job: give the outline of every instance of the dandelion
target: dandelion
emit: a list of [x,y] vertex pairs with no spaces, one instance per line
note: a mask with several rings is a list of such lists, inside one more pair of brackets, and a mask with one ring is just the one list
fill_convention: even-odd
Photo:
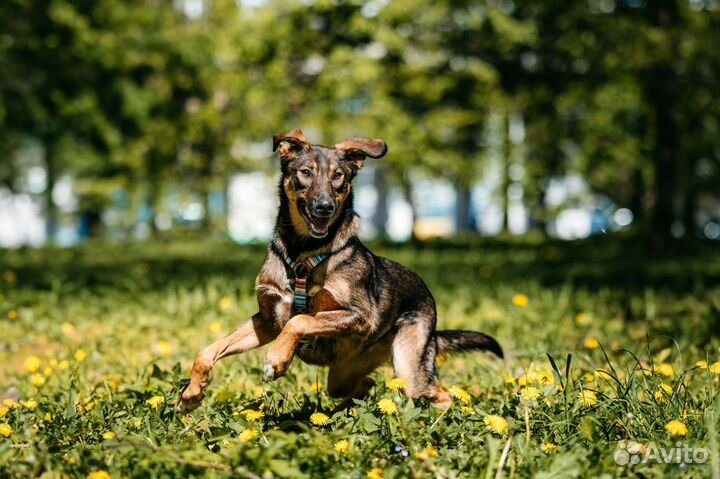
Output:
[[40,374],[35,374],[31,375],[30,380],[31,384],[37,387],[39,387],[45,384],[46,380],[44,376]]
[[586,313],[578,313],[575,317],[575,321],[577,325],[585,325],[589,324],[590,320],[590,316]]
[[667,377],[671,377],[674,375],[674,371],[672,365],[668,363],[662,363],[660,364],[655,366],[654,370],[661,375]]
[[8,311],[7,316],[9,320],[15,320],[18,318],[18,314],[17,311],[13,310],[9,310],[11,311]]
[[584,340],[583,345],[584,347],[588,349],[593,350],[598,348],[600,344],[598,340],[594,338],[588,338]]
[[90,411],[95,407],[96,403],[95,401],[89,401],[84,407],[85,411],[89,412]]
[[318,426],[322,426],[327,425],[329,421],[329,417],[325,414],[324,413],[316,412],[317,413],[313,413],[310,417],[310,422],[315,425]]
[[87,477],[87,479],[111,479],[111,478],[110,474],[106,471],[102,470],[97,470],[99,471],[94,471],[89,473]]
[[555,444],[548,442],[541,444],[541,451],[547,455],[551,455],[554,454],[558,451],[558,447]]
[[158,409],[165,401],[165,400],[164,396],[155,395],[147,400],[146,399],[146,404],[147,404],[154,410],[158,410]]
[[688,432],[687,426],[682,422],[678,420],[672,420],[664,426],[670,435],[675,436],[686,436]]
[[61,324],[60,328],[62,333],[67,336],[74,334],[75,330],[74,326],[70,323],[69,322],[65,322]]
[[46,412],[44,417],[43,420],[48,422],[52,421],[52,415],[48,412]]
[[257,386],[253,388],[253,394],[256,399],[260,399],[263,397],[265,392],[263,387],[261,386]]
[[0,424],[0,435],[7,438],[11,436],[13,432],[13,430],[11,426],[7,423],[2,423],[4,424]]
[[484,423],[489,430],[497,434],[503,434],[507,432],[509,428],[508,421],[504,418],[500,416],[496,415],[487,415],[484,419]]
[[173,351],[173,347],[172,346],[169,342],[165,341],[159,341],[156,345],[156,349],[159,355],[164,356],[169,356],[171,355]]
[[603,369],[599,369],[596,371],[596,375],[601,378],[607,381],[613,380],[613,376],[607,370]]
[[590,407],[597,404],[597,397],[594,391],[584,390],[579,393],[578,397],[580,402],[582,406],[586,407]]
[[9,408],[4,406],[0,406],[0,418],[2,418],[6,416],[9,411]]
[[115,433],[111,431],[108,431],[104,433],[103,432],[102,436],[104,440],[111,440],[115,438],[116,436],[116,434]]
[[517,307],[522,308],[526,307],[529,303],[529,299],[527,295],[519,293],[520,294],[515,294],[512,299],[512,303]]
[[386,415],[390,415],[396,413],[398,409],[396,404],[390,399],[385,399],[379,400],[378,404],[378,408],[382,413]]
[[546,385],[553,384],[555,380],[554,372],[550,370],[540,370],[542,371],[537,371],[536,376],[537,376],[537,380],[540,384],[544,386]]
[[471,407],[467,406],[463,406],[461,409],[461,411],[465,414],[469,414],[467,415],[474,414],[475,410]]
[[524,375],[519,377],[517,382],[519,386],[524,386],[528,384],[538,382],[538,377],[536,373],[534,372],[529,372]]
[[375,468],[367,472],[367,479],[383,479],[383,470],[378,468]]
[[432,457],[438,457],[438,451],[432,445],[428,445],[423,449],[419,451],[415,454],[415,458],[421,460],[426,460]]
[[15,409],[18,407],[18,403],[17,402],[13,400],[8,398],[8,399],[3,400],[3,405],[9,409]]
[[503,377],[503,380],[505,384],[513,384],[516,380],[513,376],[509,374],[505,374]]
[[541,395],[541,391],[537,388],[532,386],[528,386],[520,389],[520,396],[524,399],[528,401],[534,401],[538,399]]
[[24,407],[31,411],[33,411],[38,405],[37,401],[36,400],[31,398],[25,401],[20,401],[20,404]]
[[247,443],[252,441],[257,438],[259,434],[257,430],[253,429],[245,429],[239,434],[239,438],[242,443]]
[[323,387],[322,384],[316,381],[317,382],[312,383],[309,388],[311,392],[318,393],[319,393],[323,391]]
[[45,376],[49,376],[52,374],[53,370],[50,366],[44,368],[43,373]]
[[250,409],[246,409],[240,414],[243,414],[247,420],[251,422],[255,422],[259,421],[263,419],[265,415],[263,411],[254,410]]
[[709,366],[709,368],[708,368],[711,373],[716,375],[720,375],[720,361],[718,362],[716,362]]
[[[139,419],[135,419],[133,423],[133,426],[137,429],[139,429],[142,425],[142,421]],[[182,422],[182,417],[181,420]]]
[[62,370],[67,370],[69,367],[69,361],[65,360],[63,360],[58,363],[58,368]]
[[84,350],[83,349],[79,349],[74,353],[74,357],[77,362],[84,362],[87,356]]
[[334,445],[334,450],[339,453],[342,454],[347,454],[347,453],[349,449],[349,442],[347,439],[343,439],[339,441],[337,441]]
[[450,395],[454,398],[459,400],[468,405],[471,401],[471,396],[468,392],[461,388],[457,386],[451,386],[448,391]]
[[695,363],[695,366],[702,369],[708,369],[708,364],[706,360],[700,360]]
[[231,306],[232,303],[230,298],[228,297],[224,297],[219,300],[218,304],[219,308],[223,311],[228,310]]
[[595,380],[595,374],[593,373],[588,373],[586,374],[585,374],[584,378],[583,378],[585,382],[594,382]]
[[25,370],[29,373],[36,373],[39,369],[41,365],[41,360],[36,356],[30,356],[25,359],[24,364]]
[[390,390],[394,391],[398,391],[405,388],[407,385],[407,381],[404,379],[399,378],[395,378],[387,382],[387,386]]
[[219,321],[213,321],[212,323],[208,324],[208,331],[215,334],[219,333],[222,328],[222,323]]

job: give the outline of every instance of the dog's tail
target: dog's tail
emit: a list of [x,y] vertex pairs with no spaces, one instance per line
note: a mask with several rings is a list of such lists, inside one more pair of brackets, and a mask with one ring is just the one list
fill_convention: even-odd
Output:
[[457,351],[484,350],[492,352],[500,358],[505,357],[501,346],[495,339],[485,334],[478,332],[462,330],[442,330],[436,332],[438,353]]

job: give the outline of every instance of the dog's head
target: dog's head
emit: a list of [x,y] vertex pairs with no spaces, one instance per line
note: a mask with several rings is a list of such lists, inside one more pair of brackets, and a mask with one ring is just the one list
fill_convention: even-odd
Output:
[[350,139],[337,144],[333,148],[310,144],[298,128],[287,133],[275,135],[273,139],[273,151],[279,150],[282,166],[282,188],[288,200],[291,220],[298,234],[318,238],[325,237],[333,224],[337,221],[344,209],[345,203],[351,191],[351,182],[357,172],[363,165],[366,157],[379,158],[386,154],[388,148],[382,140],[372,139]]

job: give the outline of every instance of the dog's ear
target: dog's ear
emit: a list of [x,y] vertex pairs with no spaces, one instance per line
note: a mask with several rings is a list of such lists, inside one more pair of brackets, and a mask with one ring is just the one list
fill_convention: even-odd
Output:
[[277,134],[273,136],[273,151],[279,150],[280,158],[284,161],[292,160],[296,155],[309,147],[309,143],[300,129],[296,128],[286,133]]
[[383,157],[387,152],[387,146],[383,140],[375,139],[368,139],[354,138],[342,142],[335,145],[335,148],[340,154],[345,161],[350,161],[356,171],[363,166],[366,157],[370,157],[375,159]]

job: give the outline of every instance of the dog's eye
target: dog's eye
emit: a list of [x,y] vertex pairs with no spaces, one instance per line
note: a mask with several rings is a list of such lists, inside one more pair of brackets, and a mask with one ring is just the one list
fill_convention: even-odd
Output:
[[340,171],[336,171],[333,175],[333,180],[338,180],[342,178],[343,177],[343,173]]
[[307,177],[311,176],[311,170],[306,168],[299,170],[300,172],[303,176]]

